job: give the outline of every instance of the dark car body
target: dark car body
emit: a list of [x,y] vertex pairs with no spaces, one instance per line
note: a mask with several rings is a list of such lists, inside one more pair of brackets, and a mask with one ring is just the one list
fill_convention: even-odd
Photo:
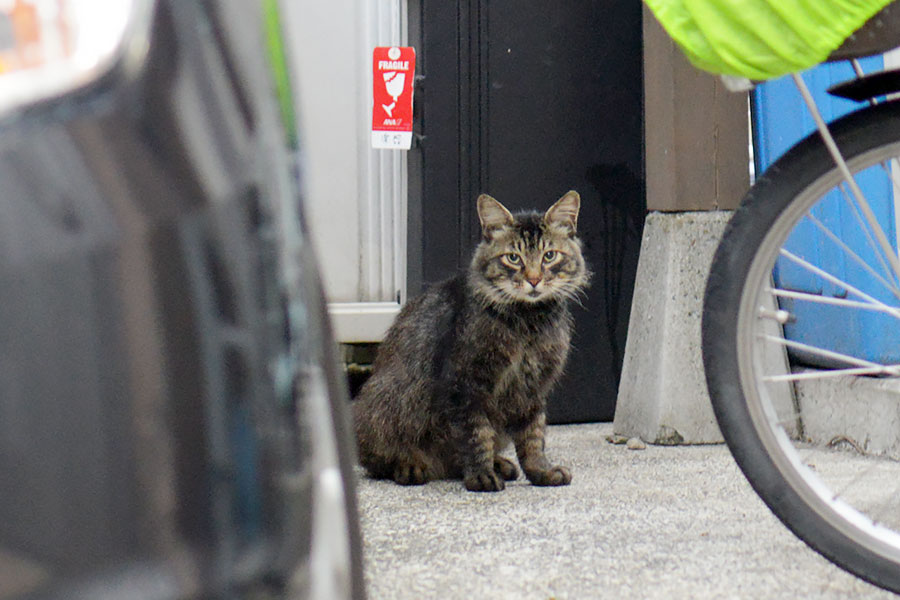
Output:
[[264,2],[163,0],[136,3],[138,14],[113,63],[90,81],[49,98],[38,98],[0,116],[0,598],[228,598],[359,597],[363,596],[344,385],[337,367],[315,264],[304,224],[290,120],[279,106],[264,15]]

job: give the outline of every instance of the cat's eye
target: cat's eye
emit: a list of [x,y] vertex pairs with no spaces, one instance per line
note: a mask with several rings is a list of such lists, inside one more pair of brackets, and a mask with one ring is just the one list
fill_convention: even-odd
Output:
[[505,255],[507,262],[513,265],[518,265],[521,261],[520,255],[514,253],[510,253]]
[[557,257],[557,252],[552,250],[544,253],[543,258],[543,262],[548,263],[553,262]]

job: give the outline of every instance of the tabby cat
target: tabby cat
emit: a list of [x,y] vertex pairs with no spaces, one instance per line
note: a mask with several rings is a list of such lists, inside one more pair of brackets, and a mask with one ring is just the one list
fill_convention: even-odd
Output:
[[581,197],[570,190],[542,215],[534,211],[512,215],[501,203],[486,194],[476,200],[483,238],[477,247],[468,271],[434,286],[405,305],[379,349],[372,374],[352,407],[361,463],[373,478],[390,478],[402,485],[421,484],[434,479],[462,478],[467,489],[475,491],[500,491],[520,474],[513,462],[497,454],[513,440],[519,464],[531,484],[545,486],[569,485],[572,477],[568,468],[552,465],[544,455],[545,399],[563,370],[570,345],[572,318],[567,305],[585,289],[589,278],[576,228]]

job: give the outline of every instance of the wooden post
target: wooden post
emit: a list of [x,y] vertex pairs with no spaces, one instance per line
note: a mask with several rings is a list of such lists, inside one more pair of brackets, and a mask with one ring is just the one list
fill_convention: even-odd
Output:
[[643,33],[644,43],[645,166],[648,216],[644,227],[614,423],[615,433],[657,444],[709,443],[722,441],[706,390],[701,351],[701,322],[703,292],[711,261],[730,214],[719,210],[735,209],[749,186],[748,101],[745,93],[729,93],[717,77],[694,69],[644,5]]
[[718,77],[701,71],[691,65],[645,5],[644,9],[645,162],[646,171],[647,208],[651,211],[686,211],[734,209],[749,186],[748,94],[727,91]]

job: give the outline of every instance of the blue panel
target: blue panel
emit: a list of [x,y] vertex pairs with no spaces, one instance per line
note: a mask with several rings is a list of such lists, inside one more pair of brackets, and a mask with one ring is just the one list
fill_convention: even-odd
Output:
[[[881,314],[809,303],[781,300],[781,306],[797,315],[797,323],[785,325],[785,334],[791,339],[880,362],[900,362],[900,332],[895,319]],[[754,125],[754,144],[757,172],[761,172],[798,141],[816,129],[815,125],[790,77],[786,77],[760,85],[753,93]],[[803,219],[784,245],[787,250],[877,298],[895,305],[897,301],[882,283],[863,268],[817,227],[813,219]],[[871,235],[844,194],[835,189],[813,210],[813,216],[879,272],[883,270],[869,239]],[[802,75],[824,117],[829,122],[862,106],[858,103],[830,96],[824,91],[833,84],[852,79],[854,74],[849,63],[820,65]],[[856,178],[891,243],[897,244],[891,184],[884,170],[877,165]],[[781,257],[774,271],[775,283],[781,288],[839,297],[846,296],[846,290]],[[881,70],[884,64],[879,56],[861,61],[865,72]]]
[[[757,172],[761,172],[771,164],[799,140],[815,130],[815,124],[789,75],[757,86],[752,95],[754,111],[754,147]],[[861,107],[859,103],[831,96],[826,91],[829,86],[855,78],[854,73],[848,61],[821,65],[804,73],[803,78],[813,95],[824,119],[829,122]],[[883,70],[883,61],[881,57],[871,57],[860,61],[863,69],[866,73]]]

